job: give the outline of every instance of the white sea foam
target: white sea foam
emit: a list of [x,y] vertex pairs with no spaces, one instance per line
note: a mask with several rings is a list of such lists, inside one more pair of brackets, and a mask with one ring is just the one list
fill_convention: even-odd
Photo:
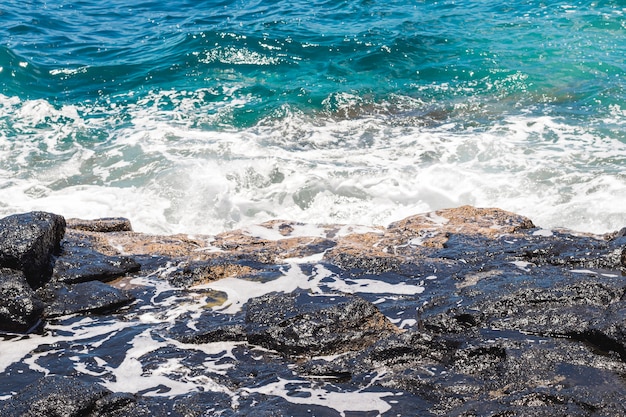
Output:
[[[204,95],[231,93],[207,89],[188,92],[160,91],[125,106],[98,107],[91,105],[56,108],[43,100],[23,101],[0,95],[0,127],[15,136],[0,132],[0,215],[33,210],[47,210],[74,217],[128,216],[137,231],[157,233],[193,232],[211,234],[278,218],[316,224],[341,223],[384,225],[412,214],[467,204],[486,207],[498,207],[529,216],[537,225],[547,228],[564,227],[585,232],[608,232],[625,226],[626,180],[622,170],[626,155],[626,144],[585,127],[570,125],[549,116],[510,116],[482,129],[459,129],[454,123],[441,126],[398,124],[385,115],[343,120],[315,119],[288,110],[282,119],[269,119],[247,129],[203,129],[238,106],[237,101],[251,99],[239,96],[228,102],[204,100]],[[611,124],[624,124],[624,113],[616,107],[611,112]],[[90,143],[83,138],[100,131],[108,132],[101,142]],[[118,124],[123,115],[132,122]]]
[[538,236],[549,237],[553,236],[553,232],[551,230],[545,229],[540,229],[533,232],[533,236]]
[[289,260],[289,267],[282,269],[282,276],[268,283],[251,281],[233,277],[226,278],[193,288],[198,289],[209,288],[216,291],[220,291],[227,294],[227,300],[224,305],[213,308],[225,314],[233,314],[239,312],[245,304],[250,298],[257,297],[273,292],[282,292],[289,293],[299,288],[304,289],[309,289],[320,294],[319,282],[330,273],[325,270],[321,272],[314,272],[311,277],[303,273],[298,265],[298,260]]
[[53,354],[59,350],[51,350],[40,352],[34,351],[37,346],[44,345],[55,345],[63,342],[94,338],[114,334],[127,327],[132,324],[118,321],[102,322],[94,326],[93,319],[87,317],[79,321],[75,322],[68,326],[61,326],[48,323],[47,326],[48,332],[44,335],[30,335],[17,339],[2,342],[2,355],[0,355],[0,373],[2,373],[12,364],[24,359],[25,363],[29,364],[31,369],[47,374],[49,371],[41,367],[37,363],[37,359],[40,357]]
[[287,380],[279,378],[277,382],[267,384],[257,388],[245,388],[244,392],[253,393],[251,392],[280,397],[294,404],[299,404],[320,405],[332,408],[339,412],[341,416],[346,416],[346,413],[353,413],[376,412],[381,415],[391,409],[390,401],[396,394],[389,392],[369,392],[365,391],[347,392],[334,392],[312,387],[310,383],[296,380]]
[[425,291],[425,287],[421,285],[413,285],[402,282],[403,283],[391,284],[380,280],[368,279],[351,279],[347,281],[342,279],[335,279],[333,283],[328,283],[328,287],[340,292],[349,293],[393,294],[402,295],[411,295],[420,294]]
[[[172,397],[205,390],[232,394],[228,388],[216,382],[207,375],[193,375],[190,369],[183,365],[179,359],[170,358],[151,370],[146,370],[140,360],[142,356],[169,345],[169,341],[160,341],[152,337],[150,328],[134,338],[130,344],[130,348],[126,351],[123,361],[115,367],[105,366],[102,375],[109,375],[101,384],[107,388],[115,392],[141,393],[147,396],[163,396]],[[219,343],[218,349],[211,349],[211,354],[220,353],[231,350],[238,344],[232,343]],[[224,365],[218,365],[216,369],[219,373],[223,373],[225,369]],[[210,371],[213,364],[210,360],[204,363]],[[175,342],[171,344],[181,346],[182,344]]]

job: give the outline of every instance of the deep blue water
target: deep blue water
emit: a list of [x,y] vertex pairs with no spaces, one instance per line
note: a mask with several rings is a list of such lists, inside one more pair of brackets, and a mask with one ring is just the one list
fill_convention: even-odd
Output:
[[412,213],[465,204],[500,207],[527,215],[542,226],[603,232],[626,226],[626,132],[626,4],[619,1],[540,2],[527,1],[505,4],[483,1],[128,1],[4,1],[0,6],[0,215],[42,208],[72,217],[127,216],[138,230],[153,232],[214,232],[277,217],[316,222],[386,223]]

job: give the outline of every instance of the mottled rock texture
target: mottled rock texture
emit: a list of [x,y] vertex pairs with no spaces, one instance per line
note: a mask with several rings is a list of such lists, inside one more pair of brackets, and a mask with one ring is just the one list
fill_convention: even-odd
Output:
[[65,220],[62,216],[43,212],[33,212],[22,214],[17,214],[0,219],[0,266],[23,271],[30,286],[37,289],[51,278],[53,261],[52,256],[60,251],[60,244],[65,232]]
[[[626,416],[626,323],[626,234],[624,230],[602,236],[537,228],[528,218],[504,211],[467,206],[412,216],[385,227],[314,225],[278,220],[212,236],[159,236],[136,233],[124,219],[72,220],[62,241],[62,220],[53,215],[35,214],[0,221],[0,234],[17,242],[0,249],[2,264],[0,285],[1,294],[20,294],[24,301],[0,303],[0,315],[7,331],[25,331],[43,315],[90,314],[129,304],[133,298],[113,287],[132,284],[132,277],[148,275],[174,286],[157,294],[164,299],[202,297],[207,306],[177,317],[156,337],[175,341],[162,351],[148,351],[139,359],[158,365],[161,354],[171,359],[182,357],[199,378],[205,366],[201,362],[194,368],[193,359],[180,345],[235,342],[255,353],[229,356],[222,365],[226,371],[216,376],[224,390],[157,401],[138,395],[113,393],[89,381],[72,380],[75,391],[61,377],[45,378],[25,388],[0,405],[0,415],[40,415],[45,408],[55,415],[149,415],[153,413],[199,416],[216,409],[222,415],[296,415],[312,410],[332,416],[341,414],[272,395],[260,395],[260,387],[273,386],[279,374],[284,378],[300,378],[356,392],[391,390],[402,409],[392,408],[386,415],[506,416]],[[228,306],[227,294],[210,290],[205,284],[235,277],[241,285],[263,283],[295,276],[307,277],[311,290],[293,286],[286,292],[266,292],[248,299],[240,312],[228,315],[219,312]],[[34,254],[40,269],[33,269],[21,253]],[[238,397],[237,409],[224,391],[247,393]],[[379,292],[364,290],[370,285],[379,285]],[[142,314],[129,306],[129,314]],[[124,320],[121,313],[111,319]],[[101,293],[107,301],[99,303]]]
[[0,332],[26,332],[35,327],[40,321],[44,309],[44,305],[27,282],[23,272],[6,268],[0,268]]
[[378,340],[399,331],[374,305],[358,297],[346,295],[315,295],[301,290],[290,294],[274,293],[252,299],[247,302],[246,321],[248,327],[247,342],[290,355],[302,355],[307,356],[335,354],[362,349],[373,344]]
[[[129,257],[110,256],[97,252],[88,241],[79,237],[65,239],[66,221],[62,216],[43,212],[33,212],[0,218],[0,332],[21,333],[35,330],[43,318],[82,312],[97,312],[116,308],[132,302],[133,298],[119,290],[94,280],[111,280],[130,272],[139,270],[140,265]],[[89,221],[73,222],[83,228],[102,231],[128,229],[129,222],[119,220],[95,221],[96,227],[89,228]]]

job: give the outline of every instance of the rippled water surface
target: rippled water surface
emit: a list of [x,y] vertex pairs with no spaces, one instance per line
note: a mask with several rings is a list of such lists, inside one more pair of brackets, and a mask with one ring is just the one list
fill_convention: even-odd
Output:
[[626,176],[622,169],[626,160],[626,20],[622,1],[539,2],[531,0],[509,4],[480,1],[187,1],[183,2],[95,1],[21,2],[9,0],[0,4],[0,214],[42,209],[73,217],[129,216],[138,231],[159,233],[190,232],[214,233],[278,217],[311,222],[385,224],[409,214],[464,204],[499,207],[525,214],[544,227],[563,226],[585,231],[605,232],[626,226]]

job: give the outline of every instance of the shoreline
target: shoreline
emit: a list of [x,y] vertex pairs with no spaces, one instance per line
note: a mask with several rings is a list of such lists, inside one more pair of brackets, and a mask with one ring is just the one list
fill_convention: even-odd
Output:
[[[600,235],[537,228],[529,218],[501,210],[464,206],[406,217],[385,227],[310,224],[278,220],[210,236],[152,235],[134,232],[127,218],[87,220],[68,219],[48,213],[32,212],[0,219],[4,247],[0,246],[2,308],[12,310],[14,327],[7,329],[6,314],[0,324],[6,327],[0,345],[8,355],[0,364],[0,379],[7,388],[0,394],[0,413],[11,417],[34,411],[32,398],[62,414],[89,409],[90,415],[143,415],[165,410],[175,416],[193,408],[189,415],[203,415],[210,409],[231,415],[286,413],[298,416],[313,408],[323,415],[344,415],[352,411],[394,415],[460,415],[502,412],[527,415],[589,415],[626,414],[621,399],[626,392],[621,376],[626,370],[626,330],[623,326],[626,284],[626,230]],[[53,404],[60,395],[65,402]]]

